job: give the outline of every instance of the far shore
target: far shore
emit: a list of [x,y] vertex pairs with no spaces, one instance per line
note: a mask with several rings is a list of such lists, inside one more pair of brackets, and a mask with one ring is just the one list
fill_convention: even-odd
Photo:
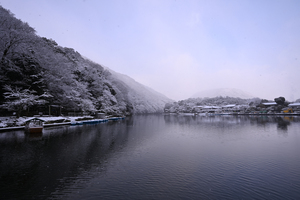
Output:
[[172,112],[165,112],[164,114],[182,115],[191,115],[198,116],[196,115],[203,116],[210,116],[227,115],[244,115],[248,116],[252,115],[261,116],[293,116],[300,116],[300,113],[197,113],[179,112],[176,113]]

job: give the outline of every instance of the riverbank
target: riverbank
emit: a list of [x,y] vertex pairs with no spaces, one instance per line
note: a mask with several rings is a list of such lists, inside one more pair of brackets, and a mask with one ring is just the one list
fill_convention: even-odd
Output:
[[[57,117],[51,117],[45,116],[47,117],[37,117],[40,119],[44,120],[44,127],[60,126],[67,125],[91,124],[93,124],[102,122],[106,122],[109,120],[116,120],[123,119],[123,117],[111,117],[104,119],[95,119],[95,118],[91,116],[71,117],[61,117],[63,116]],[[16,130],[20,130],[24,129],[25,120],[26,121],[33,118],[34,117],[22,117],[18,118],[14,117],[0,117],[0,132],[3,132]]]

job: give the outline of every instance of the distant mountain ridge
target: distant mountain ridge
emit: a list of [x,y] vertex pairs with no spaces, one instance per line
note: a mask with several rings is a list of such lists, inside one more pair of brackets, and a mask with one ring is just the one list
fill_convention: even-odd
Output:
[[216,88],[218,89],[205,90],[197,93],[192,96],[191,98],[204,98],[206,97],[211,98],[220,96],[225,97],[232,97],[246,99],[254,98],[254,96],[250,94],[239,89],[231,88]]
[[126,75],[116,72],[108,68],[106,69],[111,73],[112,77],[110,77],[116,81],[117,81],[122,83],[122,87],[125,87],[127,91],[127,95],[128,101],[132,103],[133,109],[135,113],[156,113],[163,112],[163,109],[166,103],[169,103],[174,101],[170,99],[164,95],[136,81],[130,77]]

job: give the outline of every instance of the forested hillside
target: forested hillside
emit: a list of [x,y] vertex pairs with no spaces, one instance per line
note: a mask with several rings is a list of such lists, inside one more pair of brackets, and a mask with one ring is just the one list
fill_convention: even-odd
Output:
[[166,97],[157,93],[127,77],[125,82],[124,76],[105,69],[100,65],[83,57],[73,49],[59,46],[54,40],[41,37],[35,34],[35,30],[26,23],[14,17],[12,13],[0,6],[0,108],[2,114],[7,114],[15,111],[17,115],[24,114],[30,115],[42,112],[47,114],[50,108],[52,112],[77,112],[81,111],[86,112],[104,112],[111,115],[127,115],[135,113],[145,113],[162,112],[165,104],[171,101]]

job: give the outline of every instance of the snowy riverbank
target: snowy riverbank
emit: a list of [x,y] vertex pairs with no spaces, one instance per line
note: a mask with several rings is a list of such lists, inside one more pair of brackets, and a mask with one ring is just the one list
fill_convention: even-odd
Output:
[[[25,121],[26,121],[35,117],[23,117],[17,118],[12,116],[10,117],[0,117],[0,128],[19,127],[24,125]],[[45,121],[45,124],[58,123],[63,123],[77,121],[84,118],[85,119],[93,119],[93,117],[91,116],[70,117],[61,117],[63,116],[56,117],[53,116],[49,117],[37,117]]]

